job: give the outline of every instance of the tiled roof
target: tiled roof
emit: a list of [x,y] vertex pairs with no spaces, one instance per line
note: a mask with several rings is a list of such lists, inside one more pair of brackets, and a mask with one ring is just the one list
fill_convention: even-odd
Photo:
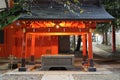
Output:
[[67,19],[72,19],[76,20],[74,19],[83,20],[111,20],[115,18],[113,17],[107,12],[106,11],[103,6],[99,6],[91,4],[79,5],[78,7],[80,8],[76,9],[71,9],[71,7],[67,6],[63,5],[65,4],[54,3],[54,6],[53,4],[52,8],[50,4],[48,4],[32,5],[30,11],[31,9],[31,13],[29,14],[22,14],[20,18],[18,19],[64,19],[62,20]]

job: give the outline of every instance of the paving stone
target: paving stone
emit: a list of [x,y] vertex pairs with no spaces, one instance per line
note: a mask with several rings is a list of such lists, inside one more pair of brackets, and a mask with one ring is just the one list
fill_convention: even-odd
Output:
[[[18,70],[15,71],[11,71],[11,72],[5,73],[6,71],[4,72],[4,70],[2,71],[0,70],[0,80],[120,80],[120,62],[118,61],[118,62],[111,62],[111,61],[108,63],[108,62],[101,62],[101,64],[100,63],[97,63],[97,60],[95,65],[97,65],[97,72],[92,72],[91,74],[90,72],[77,71],[76,69],[75,71],[54,71],[54,72],[53,71],[36,71],[35,73],[34,71],[31,71],[31,73],[30,72],[27,73],[27,72],[18,72]],[[97,50],[98,50],[98,52],[101,51],[101,53],[98,54],[101,55],[102,53],[104,53],[105,55],[109,53],[104,53],[104,52],[102,52],[102,50],[99,49],[99,48]],[[79,62],[79,59],[76,65],[80,66],[78,65],[80,62]],[[1,74],[5,73],[6,74],[1,76]],[[107,57],[109,56],[107,55]],[[98,73],[97,73],[98,72]]]
[[62,75],[56,74],[45,74],[42,79],[43,80],[74,80],[72,76],[73,75],[67,74],[60,74]]
[[106,74],[102,75],[97,75],[93,74],[85,75],[77,74],[73,74],[73,76],[74,80],[120,80],[120,74],[108,74],[104,75]]
[[1,75],[0,80],[41,80],[43,75],[44,74],[6,74],[2,76]]

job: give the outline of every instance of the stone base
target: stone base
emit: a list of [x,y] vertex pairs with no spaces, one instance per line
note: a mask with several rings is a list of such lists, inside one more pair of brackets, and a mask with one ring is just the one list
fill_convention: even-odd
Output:
[[20,67],[19,70],[20,71],[22,72],[27,70],[28,69],[24,67]]
[[67,69],[67,70],[75,68],[74,67],[74,55],[43,55],[42,58],[42,62],[41,69],[44,70],[49,70],[51,68],[58,68],[62,67]]
[[96,72],[96,68],[94,67],[89,67],[88,70],[90,72]]
[[[59,68],[54,70],[58,70],[59,69],[60,71],[60,68],[64,68],[64,69],[69,70],[73,70],[74,68],[75,67],[70,65],[66,66],[59,66],[55,65],[57,66],[53,65],[54,66],[47,66],[41,67],[41,70],[46,70],[44,71],[49,70],[53,70],[50,68]],[[61,69],[61,70],[62,70],[62,69]]]

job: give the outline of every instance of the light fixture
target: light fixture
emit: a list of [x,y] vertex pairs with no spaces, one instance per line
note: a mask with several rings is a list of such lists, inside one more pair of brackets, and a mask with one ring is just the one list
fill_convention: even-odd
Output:
[[20,26],[20,23],[18,22],[15,23],[17,24],[15,25]]
[[50,28],[48,28],[48,32],[50,32]]
[[33,32],[35,32],[35,28],[34,27]]
[[12,26],[9,28],[13,29],[15,27]]
[[58,25],[55,26],[57,29],[61,27]]
[[64,27],[63,31],[65,32],[66,30]]
[[25,27],[24,29],[23,27],[23,33],[27,32],[26,31]]
[[97,36],[99,36],[98,32],[96,35]]

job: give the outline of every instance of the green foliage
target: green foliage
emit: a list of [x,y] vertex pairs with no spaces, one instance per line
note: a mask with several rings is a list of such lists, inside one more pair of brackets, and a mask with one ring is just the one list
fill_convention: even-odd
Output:
[[105,24],[98,24],[94,32],[95,33],[102,34],[108,31],[109,29],[110,27],[111,29],[111,24],[105,23],[107,24],[103,23]]
[[67,5],[70,5],[70,2],[67,0]]
[[114,25],[118,27],[119,25],[120,27],[120,0],[104,0],[103,3],[107,11],[116,18],[113,23],[114,23]]
[[75,3],[79,3],[79,0],[74,0]]
[[81,15],[84,11],[82,8],[80,11]]
[[[105,8],[111,15],[115,17],[115,19],[112,23],[115,27],[116,30],[119,30],[120,28],[120,0],[102,0],[102,4],[103,3]],[[107,24],[102,25],[104,24],[100,25],[101,24],[97,25],[97,27],[95,31],[95,33],[97,33],[101,34],[108,31],[109,30],[111,25]]]
[[19,18],[19,15],[22,11],[22,5],[24,0],[20,0],[13,5],[15,6],[11,8],[4,11],[0,12],[0,29],[11,23]]

